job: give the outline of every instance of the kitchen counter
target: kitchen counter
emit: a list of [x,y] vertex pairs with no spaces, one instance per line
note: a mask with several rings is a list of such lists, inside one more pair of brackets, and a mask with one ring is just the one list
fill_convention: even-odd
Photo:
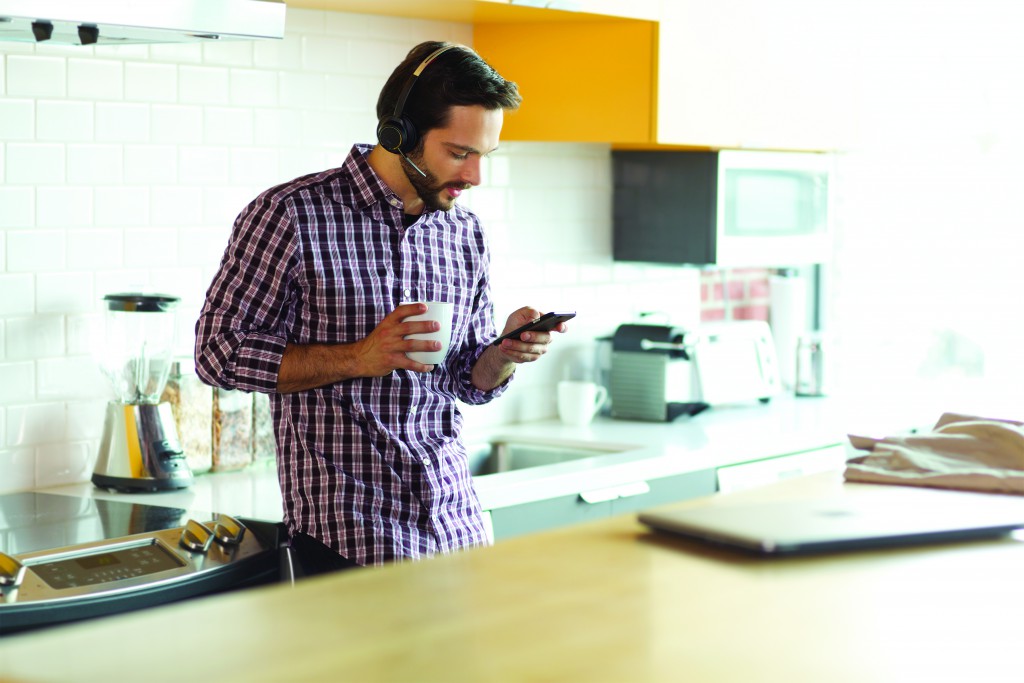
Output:
[[[23,681],[176,681],[188,675],[228,683],[296,681],[520,681],[524,680],[673,681],[952,681],[1021,680],[1017,616],[1024,608],[1024,548],[1016,538],[795,558],[758,558],[653,534],[628,514],[595,523],[513,539],[501,544],[420,562],[357,570],[299,582],[296,586],[278,585],[3,639],[0,643],[0,679]],[[723,506],[737,500],[859,495],[878,487],[843,483],[839,472],[827,472],[702,501]]]
[[116,492],[96,488],[90,481],[38,489],[44,493],[113,500],[210,512],[221,512],[237,516],[280,522],[282,518],[282,499],[277,476],[276,466],[271,460],[255,464],[243,470],[196,475],[193,485],[186,489],[171,491],[128,493]]
[[[568,447],[597,447],[609,451],[606,455],[552,465],[478,477],[474,480],[485,511],[631,482],[648,480],[839,446],[850,431],[878,436],[934,423],[940,412],[928,410],[909,410],[907,402],[858,402],[829,398],[793,399],[779,398],[766,405],[755,403],[713,408],[691,418],[681,418],[672,423],[649,423],[599,418],[586,427],[570,427],[553,420],[466,431],[466,443],[507,440],[558,444]],[[49,493],[105,498],[218,512],[274,521],[282,519],[281,496],[273,463],[262,463],[238,472],[197,475],[194,486],[184,491],[128,494],[98,490],[88,482],[42,489]]]
[[906,409],[888,410],[874,406],[853,406],[850,402],[832,398],[803,398],[783,397],[764,405],[756,402],[711,408],[693,417],[682,417],[671,423],[627,421],[601,417],[586,427],[565,426],[557,420],[520,424],[466,437],[468,442],[481,439],[556,443],[569,447],[596,446],[613,452],[595,458],[477,478],[475,485],[486,510],[606,487],[631,481],[648,480],[748,463],[788,455],[845,446],[847,433],[887,434],[933,423],[938,414],[925,418]]

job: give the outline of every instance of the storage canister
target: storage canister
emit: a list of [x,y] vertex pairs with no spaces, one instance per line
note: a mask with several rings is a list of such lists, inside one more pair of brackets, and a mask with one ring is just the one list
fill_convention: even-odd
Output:
[[212,433],[213,445],[212,449],[213,471],[217,472],[242,469],[251,464],[253,449],[253,399],[251,393],[217,388],[213,394],[212,417],[213,426]]
[[212,415],[213,389],[201,381],[195,371],[194,359],[187,357],[173,359],[168,379],[161,400],[170,404],[176,427],[180,444],[190,469],[195,474],[206,472],[212,468]]

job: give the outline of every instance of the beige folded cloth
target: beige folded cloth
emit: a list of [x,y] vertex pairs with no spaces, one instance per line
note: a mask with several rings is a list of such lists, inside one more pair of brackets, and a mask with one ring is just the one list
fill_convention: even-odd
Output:
[[853,448],[871,453],[848,460],[844,476],[847,481],[902,484],[992,492],[1024,494],[1024,423],[1011,420],[983,418],[947,412],[941,417],[932,431],[904,436],[891,436],[880,439],[848,435]]

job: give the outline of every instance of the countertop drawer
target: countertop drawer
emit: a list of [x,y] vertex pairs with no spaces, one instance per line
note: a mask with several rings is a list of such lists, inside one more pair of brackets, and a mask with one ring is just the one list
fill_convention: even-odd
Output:
[[708,495],[716,491],[716,472],[709,469],[656,479],[647,480],[649,491],[645,494],[620,497],[612,501],[612,514],[619,514],[631,512]]
[[489,510],[495,541],[563,526],[585,522],[715,493],[716,471],[709,469],[655,479],[630,481],[617,485],[528,503]]
[[843,468],[846,457],[846,448],[840,445],[765,459],[754,462],[736,464],[717,469],[717,487],[720,492],[732,492],[772,483],[783,479]]
[[612,507],[611,501],[589,503],[583,500],[578,494],[574,494],[523,504],[494,509],[490,511],[491,519],[495,541],[563,526],[601,519],[611,515]]

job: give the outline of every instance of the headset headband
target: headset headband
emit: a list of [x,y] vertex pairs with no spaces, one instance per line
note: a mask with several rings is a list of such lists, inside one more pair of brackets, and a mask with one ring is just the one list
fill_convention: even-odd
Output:
[[416,81],[425,68],[441,54],[450,49],[458,46],[450,43],[436,50],[425,58],[414,71],[407,81],[397,101],[393,115],[396,119],[401,117],[405,104],[412,89]]

